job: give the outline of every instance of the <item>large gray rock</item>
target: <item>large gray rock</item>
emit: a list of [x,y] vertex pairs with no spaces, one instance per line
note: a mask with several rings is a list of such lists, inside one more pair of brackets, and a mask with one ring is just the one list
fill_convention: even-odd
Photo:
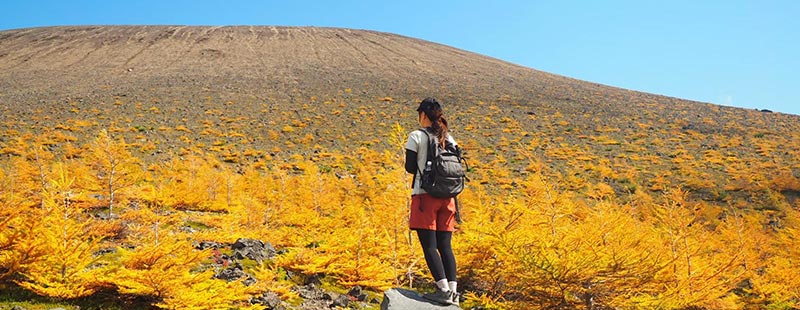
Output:
[[422,297],[419,293],[410,290],[398,288],[393,288],[384,292],[384,298],[381,304],[381,310],[457,310],[462,308],[454,305],[445,306],[430,302]]
[[231,246],[234,251],[233,256],[236,259],[240,260],[247,258],[257,261],[259,264],[265,260],[274,258],[277,251],[270,243],[266,242],[266,243],[256,239],[240,238]]

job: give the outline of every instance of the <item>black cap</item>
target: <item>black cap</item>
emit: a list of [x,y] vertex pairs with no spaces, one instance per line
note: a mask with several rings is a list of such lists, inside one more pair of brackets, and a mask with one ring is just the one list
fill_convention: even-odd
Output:
[[421,101],[419,106],[417,109],[418,112],[431,112],[437,110],[442,110],[442,108],[440,104],[437,99],[430,97],[428,97]]

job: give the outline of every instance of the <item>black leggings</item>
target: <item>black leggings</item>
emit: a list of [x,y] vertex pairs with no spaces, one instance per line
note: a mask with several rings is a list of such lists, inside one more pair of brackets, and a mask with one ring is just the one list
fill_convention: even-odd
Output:
[[436,281],[446,278],[450,281],[456,281],[456,261],[451,246],[452,232],[416,229],[418,236],[423,249],[424,255],[427,265]]

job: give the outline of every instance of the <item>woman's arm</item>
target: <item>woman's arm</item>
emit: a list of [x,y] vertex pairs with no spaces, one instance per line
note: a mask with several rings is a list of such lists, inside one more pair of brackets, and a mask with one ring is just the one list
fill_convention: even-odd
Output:
[[405,170],[409,173],[416,173],[418,169],[417,160],[417,152],[410,150],[406,149]]

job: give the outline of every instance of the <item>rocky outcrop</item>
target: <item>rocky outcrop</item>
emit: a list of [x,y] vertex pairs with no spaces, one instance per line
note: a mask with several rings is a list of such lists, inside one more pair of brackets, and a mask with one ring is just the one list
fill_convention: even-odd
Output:
[[272,259],[276,254],[276,249],[269,243],[254,239],[240,238],[232,245],[233,253],[233,257],[240,260],[246,258],[254,260],[260,263],[265,260]]
[[461,308],[455,305],[445,306],[433,303],[425,299],[417,292],[405,289],[398,288],[394,288],[384,292],[384,298],[381,304],[381,310],[456,310]]
[[[244,261],[249,260],[256,261],[261,264],[273,259],[280,254],[270,243],[255,239],[241,238],[236,240],[233,244],[210,241],[196,241],[194,247],[199,250],[211,250],[212,267],[216,270],[215,278],[227,281],[240,281],[248,286],[257,283],[257,279],[252,275],[247,273],[243,267]],[[292,288],[302,300],[300,307],[295,307],[281,300],[279,296],[272,292],[266,292],[260,295],[254,296],[249,300],[251,304],[258,304],[269,310],[284,310],[288,309],[317,310],[336,308],[362,308],[368,303],[376,304],[380,301],[374,298],[368,301],[368,295],[358,286],[350,288],[347,294],[341,294],[325,290],[320,287],[324,274],[315,274],[296,280],[303,280],[304,285],[298,285]]]

